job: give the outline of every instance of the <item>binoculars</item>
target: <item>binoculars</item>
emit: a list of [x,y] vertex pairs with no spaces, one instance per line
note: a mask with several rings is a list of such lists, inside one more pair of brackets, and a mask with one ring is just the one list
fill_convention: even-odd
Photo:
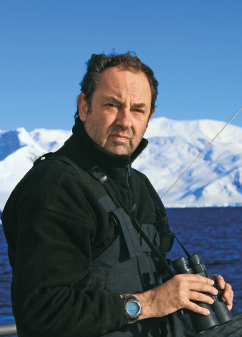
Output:
[[[208,330],[231,321],[233,317],[230,312],[223,300],[222,297],[221,291],[218,286],[214,285],[218,291],[218,294],[215,296],[210,294],[204,293],[214,299],[214,303],[211,305],[205,303],[199,302],[194,302],[198,305],[209,310],[211,314],[207,315],[203,315],[188,310],[194,328],[197,334],[200,334]],[[198,253],[193,255],[187,258],[183,257],[177,259],[172,262],[172,265],[175,271],[179,274],[197,274],[214,280],[211,274],[207,271],[205,266],[202,262],[201,258]]]

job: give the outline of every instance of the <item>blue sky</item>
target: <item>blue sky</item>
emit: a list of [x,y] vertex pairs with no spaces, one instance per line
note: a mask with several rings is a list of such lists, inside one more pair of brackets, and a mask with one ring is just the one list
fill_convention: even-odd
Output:
[[[102,0],[79,1],[75,0],[37,0],[0,0],[0,130],[8,130],[23,127],[30,131],[36,128],[59,129],[71,129],[76,106],[76,98],[80,91],[79,84],[85,72],[85,63],[93,53],[108,53],[114,49],[118,52],[135,51],[142,61],[152,68],[159,83],[159,97],[157,102],[156,117],[162,116],[178,120],[209,119],[228,121],[242,105],[242,0],[129,0],[116,1]],[[233,124],[242,126],[242,112],[234,119]]]

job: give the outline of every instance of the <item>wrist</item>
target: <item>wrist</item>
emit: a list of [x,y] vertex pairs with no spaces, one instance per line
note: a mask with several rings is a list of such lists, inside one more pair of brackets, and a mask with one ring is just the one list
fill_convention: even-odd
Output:
[[143,310],[142,309],[142,314],[140,315],[139,320],[146,319],[152,317],[154,317],[153,312],[153,304],[152,306],[154,296],[152,290],[142,293],[135,294],[136,298],[141,302]]

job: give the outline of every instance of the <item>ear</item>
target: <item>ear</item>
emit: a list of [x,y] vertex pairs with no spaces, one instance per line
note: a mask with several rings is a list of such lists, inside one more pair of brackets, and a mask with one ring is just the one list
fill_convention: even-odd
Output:
[[149,122],[152,117],[154,113],[155,109],[154,108],[150,114],[149,118]]
[[85,122],[87,114],[88,108],[88,104],[86,100],[85,99],[85,95],[86,94],[82,93],[78,96],[78,103],[77,101],[78,107],[80,120],[83,122]]

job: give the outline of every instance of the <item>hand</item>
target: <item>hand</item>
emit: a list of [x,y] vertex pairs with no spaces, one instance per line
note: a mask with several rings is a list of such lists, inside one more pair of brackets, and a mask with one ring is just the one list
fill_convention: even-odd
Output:
[[218,291],[213,285],[215,281],[195,274],[180,274],[174,276],[168,281],[159,286],[141,294],[133,294],[142,302],[143,311],[139,319],[143,319],[151,317],[162,317],[183,308],[205,315],[210,314],[209,310],[201,307],[192,301],[203,302],[209,304],[213,304],[214,300],[210,297],[202,293],[209,293],[213,295],[217,295]]
[[233,301],[234,293],[232,289],[231,285],[225,282],[223,277],[220,275],[211,275],[213,276],[215,280],[218,285],[218,286],[222,291],[222,297],[229,310],[231,310],[233,305]]

